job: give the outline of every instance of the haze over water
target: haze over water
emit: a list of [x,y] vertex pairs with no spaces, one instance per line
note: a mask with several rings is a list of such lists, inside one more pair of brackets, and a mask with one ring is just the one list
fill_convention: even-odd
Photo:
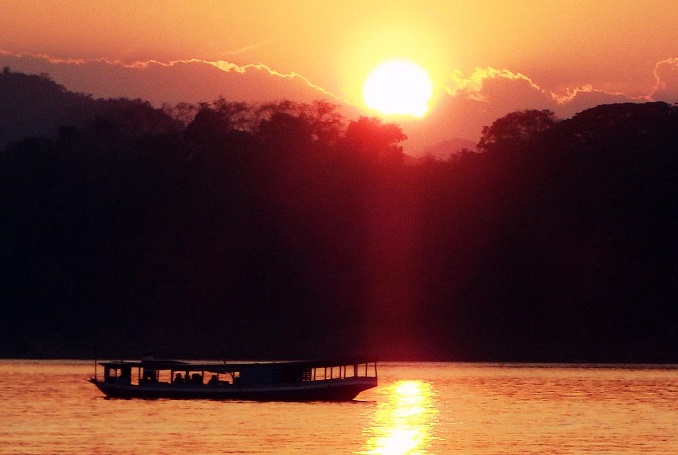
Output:
[[107,400],[86,380],[94,371],[91,363],[79,361],[4,361],[0,361],[0,400],[4,404],[0,434],[0,454],[106,454],[157,453],[206,454],[240,453],[261,454],[333,453],[390,454],[494,454],[503,453],[575,454],[604,453],[608,454],[675,453],[678,446],[678,369],[661,367],[543,366],[433,363],[388,363],[379,366],[380,386],[360,395],[356,401],[347,403],[275,403],[151,400]]

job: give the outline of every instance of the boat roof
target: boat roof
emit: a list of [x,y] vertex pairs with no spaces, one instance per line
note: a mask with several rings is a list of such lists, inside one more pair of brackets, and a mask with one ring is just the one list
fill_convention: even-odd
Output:
[[320,368],[371,363],[377,362],[375,360],[358,357],[348,358],[320,360],[269,361],[267,362],[248,362],[186,361],[167,359],[158,359],[134,361],[123,360],[113,361],[99,362],[100,365],[111,368],[120,368],[124,366],[131,367],[139,367],[150,368],[158,370],[175,370],[206,371],[214,373],[222,373],[240,371],[244,369],[276,367]]

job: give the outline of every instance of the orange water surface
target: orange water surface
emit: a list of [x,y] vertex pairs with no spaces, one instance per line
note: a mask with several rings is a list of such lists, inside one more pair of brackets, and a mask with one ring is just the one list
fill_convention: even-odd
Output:
[[0,454],[310,454],[349,453],[391,455],[418,454],[603,454],[678,454],[678,368],[651,366],[570,366],[461,364],[451,363],[390,363],[379,365],[380,386],[362,393],[355,401],[346,403],[268,403],[198,400],[107,400],[87,379],[94,372],[92,362],[4,360],[0,362]]

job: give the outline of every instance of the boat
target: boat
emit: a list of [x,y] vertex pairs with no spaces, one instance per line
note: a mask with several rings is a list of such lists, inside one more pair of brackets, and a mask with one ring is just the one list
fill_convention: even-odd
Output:
[[103,370],[103,378],[99,378],[95,361],[95,375],[89,380],[109,398],[245,400],[262,401],[351,401],[364,391],[377,386],[377,361],[361,359],[229,363],[143,359],[139,361],[106,361],[97,363]]

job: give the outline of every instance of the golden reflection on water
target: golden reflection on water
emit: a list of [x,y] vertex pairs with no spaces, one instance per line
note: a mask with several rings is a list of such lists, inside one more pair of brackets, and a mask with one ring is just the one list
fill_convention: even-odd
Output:
[[434,393],[430,384],[423,381],[409,380],[395,382],[385,389],[386,396],[380,402],[375,413],[371,427],[366,430],[369,436],[364,449],[361,453],[380,455],[425,455],[433,437],[433,431],[437,418],[438,411],[434,402]]

